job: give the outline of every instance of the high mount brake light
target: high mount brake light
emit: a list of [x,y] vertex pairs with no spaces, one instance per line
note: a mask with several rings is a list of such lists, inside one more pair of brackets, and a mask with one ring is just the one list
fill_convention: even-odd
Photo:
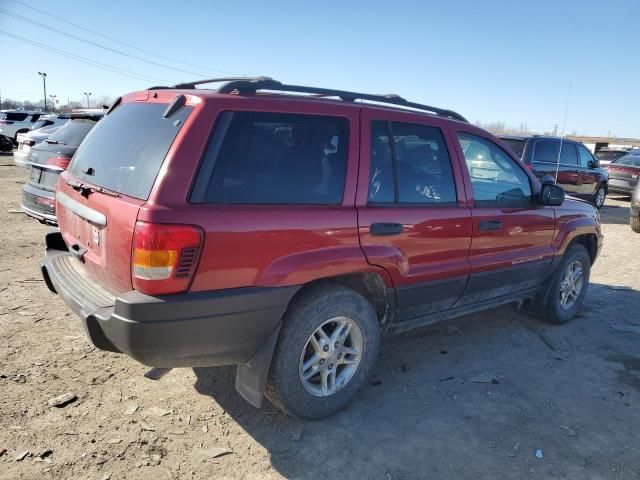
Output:
[[199,228],[193,226],[169,224],[157,224],[138,221],[135,227],[133,242],[132,261],[132,283],[135,290],[152,295],[179,293],[187,290],[193,277],[202,244],[203,234]]

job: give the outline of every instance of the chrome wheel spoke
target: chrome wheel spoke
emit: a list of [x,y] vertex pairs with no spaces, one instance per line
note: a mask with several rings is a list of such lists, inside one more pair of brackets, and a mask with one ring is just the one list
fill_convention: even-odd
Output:
[[314,332],[309,339],[309,343],[313,349],[316,354],[320,354],[321,350],[322,352],[322,347],[318,341],[316,337]]
[[305,372],[310,368],[315,365],[318,361],[320,359],[318,354],[314,353],[308,360],[304,362],[303,367],[303,371]]
[[336,390],[336,369],[334,368],[328,372],[328,388],[331,392]]
[[304,380],[308,380],[314,376],[318,373],[318,369],[316,365],[314,365],[306,371],[304,372],[303,377]]
[[343,353],[346,355],[359,355],[359,351],[356,348],[344,346],[342,349],[342,353]]
[[347,322],[343,320],[344,321],[341,321],[337,322],[336,326],[330,337],[329,342],[333,343],[341,338],[343,332],[347,326]]
[[325,395],[330,392],[329,391],[328,384],[329,371],[325,369],[321,371],[320,375],[321,385],[321,390]]

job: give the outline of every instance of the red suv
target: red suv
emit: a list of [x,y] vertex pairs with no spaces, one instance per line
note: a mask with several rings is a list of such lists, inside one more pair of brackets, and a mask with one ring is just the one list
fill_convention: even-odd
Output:
[[[541,184],[499,140],[454,112],[407,101],[395,95],[381,96],[285,84],[262,77],[225,80],[218,90],[195,89],[199,82],[136,92],[120,98],[80,145],[68,170],[61,175],[56,194],[59,229],[48,234],[42,272],[47,283],[83,321],[88,336],[97,348],[126,354],[147,365],[158,367],[238,365],[236,388],[250,402],[259,407],[265,395],[284,412],[304,418],[320,418],[337,412],[351,401],[375,363],[381,334],[400,332],[514,301],[558,324],[570,320],[584,301],[591,267],[602,245],[598,211],[585,201],[565,198],[561,187]],[[469,168],[481,161],[483,169]]]

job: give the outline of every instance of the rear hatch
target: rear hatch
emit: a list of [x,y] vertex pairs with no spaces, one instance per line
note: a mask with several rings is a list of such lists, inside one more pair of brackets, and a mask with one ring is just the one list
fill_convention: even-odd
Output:
[[616,160],[608,165],[606,168],[609,174],[609,187],[614,190],[628,191],[632,190],[637,185],[640,172],[640,156],[626,156]]
[[192,110],[192,106],[183,106],[165,118],[164,114],[168,104],[134,101],[121,103],[101,120],[90,132],[78,149],[67,171],[63,173],[57,187],[57,218],[63,237],[69,248],[83,262],[81,268],[110,292],[116,294],[132,289],[131,266],[132,242],[139,209],[146,202],[171,146]]

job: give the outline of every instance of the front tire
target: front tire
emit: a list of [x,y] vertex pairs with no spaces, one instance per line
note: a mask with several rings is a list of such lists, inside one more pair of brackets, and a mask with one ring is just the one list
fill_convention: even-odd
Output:
[[337,285],[326,284],[305,290],[294,300],[284,316],[282,327],[269,373],[266,392],[267,398],[282,411],[290,415],[306,419],[320,419],[334,414],[346,407],[353,399],[360,386],[364,383],[375,363],[378,354],[380,341],[380,328],[374,308],[363,296],[348,288]]
[[579,244],[573,244],[566,251],[551,284],[544,315],[545,320],[550,323],[559,324],[565,323],[572,319],[582,306],[588,288],[590,275],[591,259],[588,252],[584,246]]

